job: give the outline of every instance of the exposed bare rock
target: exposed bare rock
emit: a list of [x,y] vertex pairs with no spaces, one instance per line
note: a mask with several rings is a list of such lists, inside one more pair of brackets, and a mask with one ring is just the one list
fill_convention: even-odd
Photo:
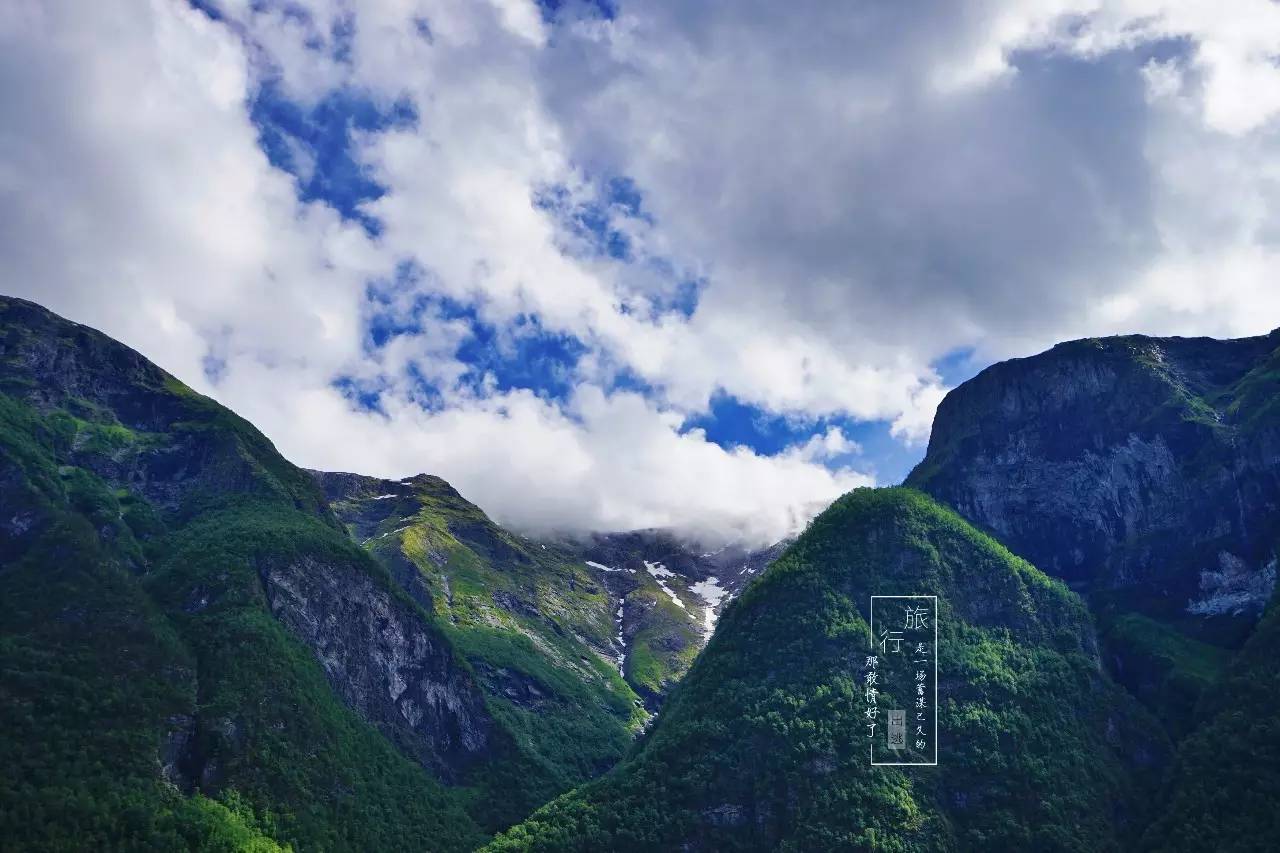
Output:
[[379,587],[369,575],[339,561],[325,562],[306,556],[291,562],[276,562],[259,568],[272,613],[315,651],[333,688],[352,709],[378,728],[397,745],[445,780],[454,781],[488,748],[492,726],[481,693],[440,636],[412,606]]

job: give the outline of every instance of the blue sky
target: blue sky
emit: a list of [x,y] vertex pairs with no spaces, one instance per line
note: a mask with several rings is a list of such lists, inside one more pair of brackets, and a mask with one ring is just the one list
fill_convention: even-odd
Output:
[[700,538],[769,540],[790,532],[849,487],[898,482],[923,455],[934,411],[946,391],[996,360],[1033,354],[1067,338],[1119,333],[1249,335],[1280,325],[1280,295],[1274,287],[1280,194],[1272,166],[1278,152],[1280,7],[1266,0],[1242,0],[1226,18],[1209,3],[1159,0],[1063,0],[1053,3],[732,3],[451,0],[166,0],[146,5],[120,1],[0,17],[0,95],[7,123],[0,145],[0,251],[13,291],[114,335],[254,422],[296,463],[397,477],[433,471],[512,527],[539,533],[668,526]]

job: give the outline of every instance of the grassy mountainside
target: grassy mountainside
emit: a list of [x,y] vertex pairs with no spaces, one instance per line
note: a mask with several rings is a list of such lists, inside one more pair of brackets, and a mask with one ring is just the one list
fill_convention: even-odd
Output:
[[645,719],[639,698],[621,677],[615,658],[616,598],[575,550],[563,545],[533,542],[502,529],[442,479],[427,474],[396,482],[356,475],[313,472],[353,539],[377,559],[412,597],[434,614],[455,647],[466,657],[489,698],[489,707],[513,733],[533,772],[525,780],[520,802],[526,810],[611,767],[628,748]]
[[781,551],[778,547],[756,550],[730,545],[707,554],[665,530],[602,534],[576,539],[534,541],[501,528],[441,478],[426,474],[396,481],[343,473],[312,472],[352,537],[389,569],[400,585],[436,615],[471,662],[491,696],[506,709],[532,751],[548,762],[555,779],[577,783],[601,772],[622,756],[649,712],[655,712],[703,647],[719,609]]
[[1161,815],[1144,836],[1145,849],[1164,851],[1274,851],[1280,832],[1280,716],[1276,706],[1280,695],[1280,672],[1275,664],[1280,657],[1280,600],[1274,598],[1259,624],[1222,677],[1204,696],[1196,712],[1197,724],[1192,734],[1179,744],[1177,758],[1165,787]]
[[[715,635],[634,755],[607,776],[553,802],[493,842],[490,850],[855,850],[1035,849],[1058,850],[1117,850],[1141,829],[1148,790],[1167,746],[1152,719],[1101,672],[1088,613],[1075,595],[919,492],[896,490],[855,490],[826,510],[766,573],[727,608]],[[941,602],[940,671],[941,746],[939,767],[870,767],[863,724],[861,665],[869,647],[868,607],[870,594],[939,594]]]
[[272,849],[278,844],[309,850],[471,849],[521,805],[523,782],[539,775],[447,636],[368,554],[351,542],[310,476],[286,462],[256,429],[116,342],[20,300],[0,299],[0,764],[0,835],[7,849]]

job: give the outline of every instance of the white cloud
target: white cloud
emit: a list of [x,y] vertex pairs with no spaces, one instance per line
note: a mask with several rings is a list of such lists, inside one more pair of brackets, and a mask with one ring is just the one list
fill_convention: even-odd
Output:
[[383,264],[359,228],[345,223],[326,205],[299,205],[291,177],[270,167],[244,110],[250,73],[238,38],[182,4],[158,3],[111,9],[106,5],[20,3],[0,24],[0,84],[6,121],[0,136],[4,228],[0,241],[8,277],[7,289],[104,328],[197,385],[206,386],[201,366],[210,340],[218,340],[221,353],[325,374],[356,354],[358,341],[354,296]]
[[1004,52],[1020,47],[1056,47],[1091,57],[1152,42],[1187,39],[1193,44],[1186,64],[1200,76],[1200,110],[1206,126],[1225,133],[1242,134],[1259,128],[1280,113],[1280,68],[1275,63],[1276,46],[1280,41],[1280,7],[1269,0],[1236,0],[1227,12],[1221,3],[1208,0],[1056,0],[1039,9],[1033,6],[1020,10],[1021,24],[1011,32],[993,33],[987,48]]
[[[785,534],[833,496],[868,478],[786,453],[773,458],[717,447],[698,432],[680,433],[681,414],[631,394],[608,394],[585,382],[565,407],[520,391],[481,397],[453,390],[442,412],[419,407],[407,369],[450,388],[464,369],[455,354],[470,328],[435,311],[415,311],[411,292],[392,296],[379,310],[415,323],[419,333],[399,335],[369,354],[361,348],[367,282],[391,277],[398,261],[417,257],[429,270],[431,287],[462,299],[481,295],[482,312],[495,321],[529,310],[590,340],[600,317],[619,322],[608,280],[599,270],[559,252],[552,223],[530,205],[531,188],[574,177],[524,68],[504,67],[502,33],[529,42],[531,19],[505,13],[497,29],[458,10],[432,20],[435,45],[457,41],[440,60],[395,68],[422,111],[420,132],[390,132],[364,141],[369,162],[392,190],[373,210],[388,221],[386,236],[375,240],[322,204],[298,202],[293,178],[269,166],[244,103],[261,72],[235,31],[180,3],[146,4],[19,4],[0,17],[0,95],[7,121],[0,133],[0,195],[4,224],[0,246],[9,273],[7,289],[117,336],[259,424],[287,455],[302,464],[399,476],[423,470],[443,474],[505,522],[535,530],[670,526],[701,535],[764,538]],[[360,72],[312,57],[295,42],[328,31],[328,24],[244,8],[241,17],[298,98],[319,98],[325,87]],[[385,414],[356,411],[330,384],[339,374],[382,391]],[[426,59],[431,45],[419,36],[400,45],[405,57]],[[214,381],[204,374],[207,355],[223,361]]]
[[[623,303],[646,304],[670,285],[670,278],[649,276],[628,266],[566,252],[554,219],[528,202],[544,186],[566,186],[579,200],[593,194],[581,168],[591,160],[565,137],[575,130],[545,105],[551,93],[541,43],[502,6],[497,16],[462,15],[454,4],[376,5],[360,11],[348,80],[387,101],[408,96],[420,111],[417,125],[366,137],[360,154],[388,193],[365,208],[385,225],[381,246],[396,256],[417,258],[430,270],[432,289],[458,299],[479,300],[485,319],[500,325],[521,314],[537,314],[545,327],[573,334],[663,390],[667,402],[685,413],[703,410],[716,390],[724,390],[751,404],[792,415],[847,415],[895,422],[895,432],[916,443],[924,439],[940,385],[926,364],[901,347],[881,348],[873,357],[835,336],[814,336],[811,318],[790,316],[775,303],[805,289],[789,281],[760,280],[767,296],[731,270],[713,284],[696,316],[650,319],[647,311],[623,310]],[[682,221],[658,229],[627,222],[641,260],[668,259]],[[343,12],[338,7],[317,10],[315,25],[289,29],[300,40],[330,29]],[[274,15],[246,13],[241,19],[247,27],[267,26],[272,44],[281,42]],[[431,39],[406,38],[401,31],[417,20],[431,21]],[[676,256],[688,277],[699,277],[699,253],[683,251]],[[814,288],[838,292],[844,283],[833,279]],[[391,44],[395,66],[384,63],[385,42]],[[303,49],[300,44],[280,48],[285,55]],[[514,3],[511,8],[533,10],[532,3]],[[751,293],[751,304],[742,304],[742,292]],[[832,309],[843,309],[837,292]]]
[[[445,410],[432,413],[393,397],[385,414],[353,411],[343,400],[320,389],[280,395],[257,405],[257,419],[288,456],[324,470],[352,470],[394,478],[404,476],[407,459],[417,468],[439,474],[501,520],[527,531],[552,532],[668,527],[710,543],[736,539],[760,545],[796,531],[814,513],[851,487],[874,484],[871,478],[846,467],[831,470],[818,463],[828,455],[853,446],[841,437],[829,436],[769,458],[742,448],[727,450],[707,440],[699,429],[680,434],[680,420],[633,393],[606,394],[596,387],[583,386],[565,410],[524,390],[456,401]],[[226,382],[232,396],[243,386],[251,396],[275,374],[248,363]]]
[[[675,256],[699,259],[711,273],[696,323],[703,344],[720,337],[745,342],[739,358],[705,359],[722,388],[765,405],[891,418],[897,435],[920,438],[940,390],[926,366],[956,348],[975,346],[980,359],[1026,354],[1066,337],[1109,331],[1258,333],[1280,322],[1259,257],[1269,257],[1268,238],[1246,220],[1272,214],[1279,5],[1245,1],[1224,15],[1218,3],[1144,1],[1048,0],[1033,3],[959,2],[922,14],[910,4],[861,4],[835,12],[827,3],[735,4],[732,8],[668,3],[624,4],[620,21],[579,25],[577,50],[554,51],[546,59],[552,103],[580,162],[635,176]],[[1188,299],[1187,280],[1206,290],[1219,265],[1232,277],[1222,299]],[[754,352],[770,365],[768,374],[745,366]],[[804,384],[804,364],[829,381]],[[787,358],[797,336],[809,352]]]
[[[863,476],[842,464],[858,450],[843,431],[827,431],[772,457],[722,448],[679,426],[720,392],[798,422],[827,416],[883,420],[897,439],[919,447],[945,386],[934,364],[959,348],[981,360],[1030,353],[1065,337],[1117,332],[1248,334],[1280,324],[1280,299],[1268,273],[1277,265],[1277,5],[1243,0],[1228,15],[1203,2],[1060,0],[947,3],[924,14],[912,4],[623,3],[618,19],[545,22],[532,0],[395,0],[278,5],[225,0],[219,23],[179,2],[70,4],[18,0],[0,9],[0,249],[10,290],[114,334],[258,423],[296,462],[399,476],[431,469],[504,520],[529,528],[673,525],[704,532],[778,535]],[[245,101],[264,78],[305,107],[341,87],[382,104],[411,103],[417,122],[353,137],[357,159],[387,191],[361,208],[384,226],[374,238],[321,203],[299,203],[295,178],[269,165]],[[420,303],[425,293],[466,304],[510,347],[522,315],[587,348],[566,401],[460,383],[469,322]],[[379,308],[414,329],[366,349],[369,281],[390,281],[404,262],[421,271]],[[599,255],[572,225],[573,215],[602,203],[632,249],[627,261]],[[381,396],[382,414],[355,410],[331,385],[339,376]],[[607,180],[627,176],[640,190],[645,218],[608,199]],[[659,310],[689,280],[702,287],[693,315]],[[622,370],[653,387],[647,396],[605,390]],[[416,374],[442,389],[428,410]],[[289,141],[305,173],[318,166],[305,147]],[[552,189],[563,194],[549,209],[532,202]]]
[[807,461],[824,461],[861,453],[862,449],[859,443],[850,439],[837,427],[829,427],[826,432],[813,435],[807,441],[792,450],[800,458]]

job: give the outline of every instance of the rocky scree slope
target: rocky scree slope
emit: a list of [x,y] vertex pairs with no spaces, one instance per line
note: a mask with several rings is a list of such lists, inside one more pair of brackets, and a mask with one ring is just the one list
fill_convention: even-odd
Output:
[[708,552],[669,531],[652,529],[602,534],[567,542],[598,575],[603,585],[617,601],[618,634],[615,638],[619,664],[626,678],[650,711],[656,712],[713,633],[720,611],[783,551],[784,542],[760,549],[731,543]]

